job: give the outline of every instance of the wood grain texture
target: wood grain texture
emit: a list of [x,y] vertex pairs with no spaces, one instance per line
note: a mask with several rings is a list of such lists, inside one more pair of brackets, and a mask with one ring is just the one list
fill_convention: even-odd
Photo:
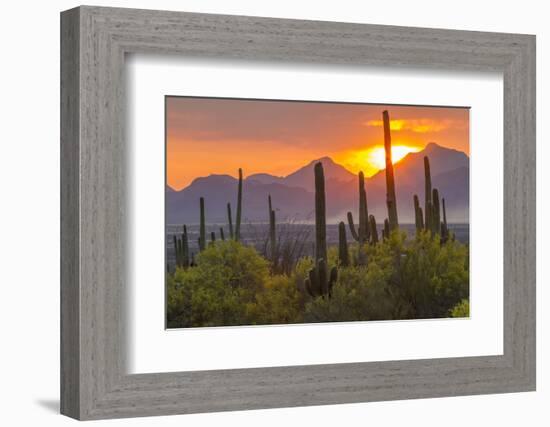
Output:
[[[535,36],[355,24],[109,8],[82,7],[62,13],[61,115],[62,205],[62,287],[61,393],[62,413],[78,419],[94,419],[298,406],[535,390]],[[128,53],[173,54],[193,57],[291,62],[295,65],[310,63],[350,67],[376,65],[463,70],[501,71],[504,77],[504,355],[496,356],[209,371],[128,375],[125,366],[126,348],[125,299],[128,274],[126,262],[126,172],[124,55]]]

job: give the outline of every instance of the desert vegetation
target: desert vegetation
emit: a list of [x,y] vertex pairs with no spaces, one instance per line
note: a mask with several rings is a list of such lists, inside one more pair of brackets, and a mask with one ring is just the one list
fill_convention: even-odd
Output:
[[387,217],[379,223],[384,225],[379,231],[377,219],[368,210],[368,195],[363,172],[359,172],[357,177],[359,209],[356,223],[352,212],[347,213],[347,222],[338,223],[338,245],[328,245],[326,208],[330,201],[326,197],[324,170],[321,162],[315,164],[312,179],[315,183],[314,218],[314,255],[306,255],[306,235],[285,229],[286,224],[277,222],[276,201],[269,196],[266,201],[266,221],[269,225],[265,243],[260,249],[245,244],[241,239],[243,172],[240,168],[234,223],[231,203],[227,203],[227,225],[207,236],[205,201],[201,196],[198,207],[200,221],[197,254],[190,251],[188,227],[182,224],[181,234],[174,236],[175,266],[167,269],[167,324],[168,328],[243,325],[460,317],[469,316],[469,247],[455,239],[447,224],[445,199],[432,184],[429,157],[424,157],[425,196],[423,208],[417,195],[410,201],[414,205],[415,235],[409,237],[399,226],[396,186],[391,155],[390,121],[388,111],[383,111],[384,145],[386,156],[386,199]]

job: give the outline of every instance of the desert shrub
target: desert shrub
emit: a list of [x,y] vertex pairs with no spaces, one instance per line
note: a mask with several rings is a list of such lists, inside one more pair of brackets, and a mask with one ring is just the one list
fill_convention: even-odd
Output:
[[[405,232],[396,231],[390,234],[390,238],[375,245],[365,245],[363,249],[367,260],[366,266],[356,265],[339,269],[339,278],[333,289],[331,298],[318,297],[306,304],[304,318],[308,322],[398,319],[447,317],[454,306],[463,300],[467,301],[469,292],[468,253],[466,246],[452,240],[441,245],[438,235],[433,238],[427,233],[421,233],[413,239],[407,241]],[[352,245],[351,251],[352,259],[357,259],[358,245]]]
[[302,293],[306,294],[305,284],[305,280],[308,276],[310,270],[313,268],[314,264],[313,258],[309,257],[303,257],[297,262],[293,272],[292,271],[291,279],[294,284]]
[[298,288],[293,280],[289,277],[285,275],[276,275],[271,277],[266,281],[262,290],[256,294],[255,301],[247,305],[247,316],[249,324],[280,324],[299,323],[303,321],[304,295]]
[[405,298],[409,301],[413,308],[413,317],[418,318],[424,318],[447,317],[450,309],[462,300],[469,297],[468,251],[466,246],[456,241],[450,240],[443,244],[440,243],[439,236],[431,237],[428,232],[422,232],[412,242],[404,247],[404,255],[396,269],[397,275],[397,285],[403,290]]
[[[363,245],[364,263],[339,268],[337,283],[333,287],[331,296],[311,298],[305,290],[304,282],[314,264],[313,257],[302,257],[297,260],[292,270],[276,275],[270,267],[270,263],[254,249],[234,241],[218,241],[197,256],[195,268],[178,269],[167,277],[167,315],[169,327],[188,327],[253,324],[278,324],[308,322],[377,320],[452,317],[463,317],[469,314],[468,247],[453,240],[441,244],[438,236],[432,237],[425,231],[408,240],[403,232],[395,231],[385,240],[376,245]],[[337,264],[338,252],[336,246],[328,249],[328,269]],[[357,244],[349,246],[352,258],[357,258]]]
[[234,241],[221,241],[210,246],[198,255],[196,260],[197,266],[192,268],[184,269],[177,269],[174,274],[168,276],[167,303],[168,327],[190,327],[246,324],[246,305],[255,301],[256,294],[263,289],[264,283],[267,279],[269,274],[268,262],[253,249]]
[[450,316],[454,318],[456,318],[469,317],[470,313],[469,306],[469,302],[467,299],[463,299],[463,300],[453,307],[450,311]]
[[340,268],[338,281],[333,288],[331,298],[317,297],[306,304],[304,318],[309,322],[337,321],[382,320],[393,318],[393,310],[396,304],[395,297],[389,290],[389,274],[373,262],[367,266],[356,266],[345,268]]

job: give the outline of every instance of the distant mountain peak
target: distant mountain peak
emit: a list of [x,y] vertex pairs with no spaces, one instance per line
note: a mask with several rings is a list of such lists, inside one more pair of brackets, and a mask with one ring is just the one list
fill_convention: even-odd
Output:
[[208,183],[217,182],[232,182],[237,180],[233,177],[227,174],[210,174],[210,175],[202,177],[198,177],[193,180],[191,184],[192,185],[198,184],[204,182],[210,182]]
[[467,158],[467,155],[461,151],[457,150],[456,149],[443,146],[435,142],[429,142],[424,148],[424,149],[419,152],[426,154],[424,155],[428,155],[435,152],[446,151],[458,153],[460,153],[466,156]]
[[443,147],[435,142],[429,142],[424,148],[424,150],[430,150],[439,148],[443,148]]
[[315,164],[319,162],[324,163],[332,164],[336,164],[331,157],[327,156],[325,156],[318,159],[312,161],[310,164]]

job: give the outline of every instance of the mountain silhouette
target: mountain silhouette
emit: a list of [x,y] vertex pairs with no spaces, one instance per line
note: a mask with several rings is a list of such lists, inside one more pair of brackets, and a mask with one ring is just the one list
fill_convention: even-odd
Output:
[[264,184],[281,184],[290,187],[295,187],[302,188],[313,193],[314,189],[313,171],[316,163],[321,162],[324,170],[326,184],[330,181],[345,183],[355,179],[355,175],[340,165],[336,163],[329,157],[324,157],[310,162],[310,163],[285,177],[279,177],[268,174],[255,174],[248,177],[246,181],[255,181]]
[[[358,177],[326,156],[312,161],[289,175],[282,177],[261,173],[245,177],[243,184],[243,222],[266,222],[268,218],[267,197],[271,195],[278,222],[293,220],[312,220],[314,209],[314,164],[320,161],[324,166],[327,207],[327,222],[334,223],[345,220],[347,211],[352,211],[356,217],[358,208]],[[413,195],[417,193],[423,206],[424,194],[424,156],[429,156],[433,187],[438,189],[441,197],[445,198],[448,221],[456,223],[469,222],[469,159],[465,153],[430,143],[420,152],[410,153],[394,165],[398,215],[401,223],[414,223]],[[227,223],[226,206],[230,201],[235,215],[238,180],[228,175],[212,175],[197,178],[187,187],[179,191],[167,188],[166,197],[166,221],[171,224],[196,224],[199,220],[199,197],[205,197],[206,222],[222,224]],[[381,170],[371,177],[365,179],[369,213],[375,215],[379,224],[387,217],[385,171]]]

